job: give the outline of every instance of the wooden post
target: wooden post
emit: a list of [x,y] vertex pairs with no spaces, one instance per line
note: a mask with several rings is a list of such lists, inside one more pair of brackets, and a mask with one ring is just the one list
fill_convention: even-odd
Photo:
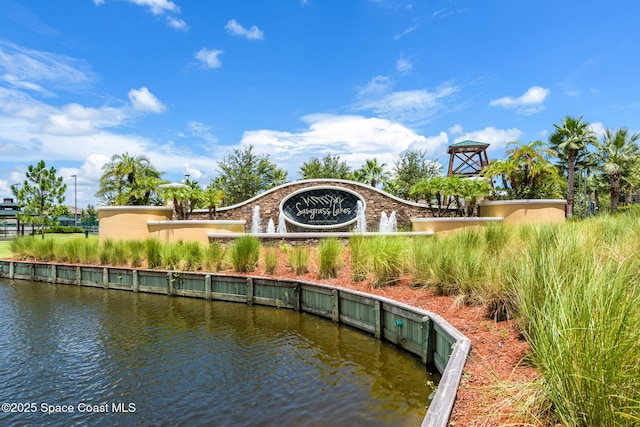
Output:
[[15,268],[14,263],[12,260],[9,264],[9,279],[13,280],[15,276]]
[[75,278],[75,283],[78,287],[79,286],[81,285],[82,277],[81,270],[80,266],[77,266],[75,272],[76,280]]
[[139,290],[139,285],[138,270],[132,270],[132,289],[134,292],[138,292]]
[[109,268],[105,267],[103,269],[103,285],[104,289],[108,289],[109,287],[109,278],[108,269]]
[[56,283],[57,275],[57,266],[56,264],[52,264],[51,266],[50,273],[50,281],[53,285],[54,284]]
[[421,360],[423,364],[431,364],[433,360],[433,352],[434,350],[431,344],[431,320],[428,316],[423,317],[421,322],[422,336],[422,349]]
[[205,277],[205,298],[207,301],[211,301],[212,299],[211,279],[211,275],[207,274]]
[[167,295],[171,296],[172,295],[173,295],[174,286],[173,281],[172,274],[173,273],[169,272],[167,274]]
[[332,318],[333,322],[338,323],[339,323],[340,319],[339,306],[339,291],[334,289],[331,293],[332,301]]
[[295,288],[293,289],[294,295],[294,299],[293,303],[295,312],[296,311],[300,311],[301,303],[301,288],[300,283],[295,282]]
[[374,308],[374,314],[375,330],[374,334],[375,338],[379,339],[380,341],[382,338],[382,315],[381,317],[382,311],[381,303],[379,300],[375,300],[374,303],[373,310]]
[[252,305],[253,304],[253,300],[254,288],[253,280],[250,276],[247,279],[247,284],[246,301],[248,305]]

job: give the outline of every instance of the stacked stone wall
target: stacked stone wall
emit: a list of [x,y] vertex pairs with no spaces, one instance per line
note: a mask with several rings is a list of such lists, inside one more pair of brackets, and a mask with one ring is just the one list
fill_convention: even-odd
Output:
[[[366,185],[348,181],[338,180],[303,180],[284,185],[268,191],[245,202],[232,206],[219,208],[214,219],[235,220],[245,220],[247,232],[251,230],[253,210],[257,204],[260,208],[262,231],[266,230],[270,218],[277,228],[281,201],[293,192],[303,189],[320,186],[327,186],[343,188],[356,192],[364,199],[366,206],[365,212],[367,227],[367,231],[378,231],[382,211],[389,215],[395,210],[399,231],[411,231],[411,218],[423,218],[432,216],[427,207],[411,202],[402,200]],[[208,211],[194,211],[189,219],[209,219]],[[306,231],[318,231],[305,228],[293,227],[291,223],[287,223],[287,230],[291,232]],[[352,231],[353,225],[341,228],[332,228],[331,231]]]

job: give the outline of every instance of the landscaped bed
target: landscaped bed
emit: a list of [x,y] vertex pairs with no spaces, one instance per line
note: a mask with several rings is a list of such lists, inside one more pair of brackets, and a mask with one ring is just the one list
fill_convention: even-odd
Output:
[[46,261],[55,255],[59,261],[180,269],[289,278],[334,285],[379,295],[437,313],[470,339],[473,347],[458,394],[451,420],[452,425],[631,425],[639,423],[640,399],[640,342],[636,339],[640,325],[640,289],[637,285],[640,268],[640,222],[636,216],[630,214],[555,225],[517,226],[496,225],[479,232],[464,232],[441,238],[437,236],[408,239],[397,237],[352,238],[349,245],[336,251],[335,245],[326,244],[329,249],[294,247],[284,243],[266,249],[249,236],[238,240],[229,247],[213,244],[206,248],[188,243],[178,244],[104,242],[97,252],[79,242],[74,249],[16,246],[16,253]]

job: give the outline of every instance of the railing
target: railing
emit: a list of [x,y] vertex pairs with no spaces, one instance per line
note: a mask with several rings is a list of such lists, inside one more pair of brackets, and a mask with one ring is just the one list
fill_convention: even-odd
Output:
[[301,281],[192,272],[138,269],[0,260],[0,277],[16,279],[152,293],[272,306],[310,313],[366,331],[379,339],[389,341],[401,348],[420,357],[423,364],[435,366],[442,376],[423,422],[422,426],[447,426],[464,366],[471,347],[470,341],[441,317],[433,313],[378,296],[331,286]]

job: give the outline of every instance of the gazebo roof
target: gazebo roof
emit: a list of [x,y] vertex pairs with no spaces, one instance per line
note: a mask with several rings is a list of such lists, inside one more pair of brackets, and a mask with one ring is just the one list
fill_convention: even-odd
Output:
[[472,149],[477,148],[486,148],[491,144],[468,140],[464,140],[450,145],[447,150],[447,153],[451,153],[453,151],[465,151],[466,148]]

